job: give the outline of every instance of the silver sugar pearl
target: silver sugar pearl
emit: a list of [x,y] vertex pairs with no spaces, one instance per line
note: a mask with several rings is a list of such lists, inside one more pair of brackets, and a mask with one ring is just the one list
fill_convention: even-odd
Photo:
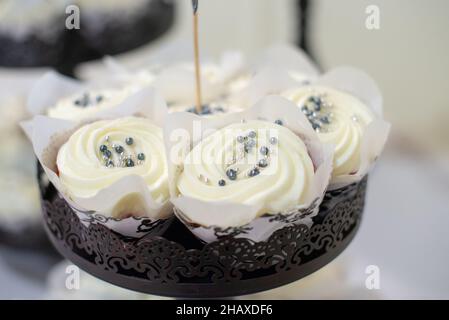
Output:
[[145,154],[143,153],[138,153],[137,158],[137,159],[141,161],[145,160]]
[[316,122],[312,122],[312,127],[314,130],[319,132],[320,128],[321,130],[321,125]]
[[277,121],[276,119],[274,123],[278,125],[282,125],[281,126],[283,125],[283,121],[279,119],[277,119]]
[[255,140],[251,139],[252,140],[248,140],[247,145],[250,147],[254,147],[256,144]]
[[330,122],[328,117],[326,116],[322,116],[320,119],[320,121],[324,124],[329,124]]
[[227,177],[231,180],[236,180],[237,178],[237,171],[234,169],[228,169],[226,172]]
[[105,164],[108,168],[113,168],[114,166],[114,162],[112,160],[108,159]]
[[128,145],[132,145],[134,141],[132,137],[128,137],[125,139],[125,143]]
[[251,138],[255,138],[257,134],[255,131],[250,131],[248,134],[249,137]]
[[260,149],[260,153],[263,155],[268,155],[269,153],[269,148],[265,146],[262,146]]
[[252,169],[248,172],[248,177],[253,177],[259,174],[260,172],[260,170],[256,167]]
[[259,167],[264,168],[268,166],[268,161],[265,159],[261,159],[260,161],[259,159],[258,165]]

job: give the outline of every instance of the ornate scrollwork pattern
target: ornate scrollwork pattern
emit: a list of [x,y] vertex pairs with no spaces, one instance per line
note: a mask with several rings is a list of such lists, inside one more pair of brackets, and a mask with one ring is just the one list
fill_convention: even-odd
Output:
[[366,176],[362,181],[339,190],[327,193],[323,202],[320,206],[320,212],[314,219],[311,227],[301,224],[289,226],[275,232],[265,242],[255,242],[244,238],[224,237],[206,245],[195,239],[181,223],[173,223],[162,237],[147,235],[140,238],[125,237],[98,223],[83,224],[64,200],[56,196],[50,198],[46,191],[42,202],[46,226],[52,238],[65,248],[70,250],[78,256],[99,268],[116,274],[161,284],[178,284],[207,283],[211,284],[228,283],[236,280],[256,278],[298,268],[308,262],[337,248],[351,233],[358,225],[363,210],[367,180]]

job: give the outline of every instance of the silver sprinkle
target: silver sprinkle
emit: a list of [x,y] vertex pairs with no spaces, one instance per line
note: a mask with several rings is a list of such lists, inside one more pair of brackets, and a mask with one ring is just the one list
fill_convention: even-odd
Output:
[[250,131],[248,134],[249,137],[251,138],[255,138],[257,134],[255,131]]
[[250,148],[255,146],[256,144],[255,140],[252,139],[247,142],[247,146],[250,147]]

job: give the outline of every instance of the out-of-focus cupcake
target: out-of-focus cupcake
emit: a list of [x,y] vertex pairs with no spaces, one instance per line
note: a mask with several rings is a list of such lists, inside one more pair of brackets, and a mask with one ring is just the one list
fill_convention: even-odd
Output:
[[15,67],[55,66],[60,62],[62,53],[65,29],[65,8],[68,2],[64,0],[38,0],[28,1],[4,0],[0,2],[0,64],[4,66]]
[[0,125],[0,139],[3,155],[0,160],[0,193],[2,194],[0,202],[0,238],[2,243],[24,247],[37,247],[47,245],[46,238],[41,225],[38,187],[35,182],[35,162],[29,159],[33,159],[32,150],[18,123],[27,116],[25,108],[25,99],[24,94],[7,92],[0,92],[0,116],[3,120]]
[[[295,105],[280,97],[272,97],[261,100],[259,104],[241,113],[227,115],[218,119],[213,118],[201,120],[197,117],[179,113],[170,115],[166,129],[166,141],[171,141],[172,135],[176,141],[177,131],[181,125],[180,135],[190,128],[193,132],[200,123],[205,135],[201,140],[193,143],[193,147],[185,156],[171,162],[174,166],[172,170],[172,201],[176,209],[175,213],[196,235],[205,241],[212,241],[220,237],[229,235],[247,237],[256,241],[265,240],[287,220],[310,217],[316,214],[319,202],[328,183],[331,166],[331,155],[317,139],[307,125],[306,120],[292,120],[303,117]],[[185,150],[177,144],[175,151],[170,142],[166,142],[167,152],[173,161],[176,149]]]
[[294,88],[300,86],[306,85],[313,81],[318,77],[320,72],[317,67],[306,54],[299,49],[290,45],[276,45],[263,51],[253,59],[254,61],[240,74],[227,84],[226,91],[226,102],[238,105],[244,108],[248,108],[258,101],[261,97],[272,94],[279,94],[287,88]]
[[82,93],[78,93],[61,100],[54,106],[48,108],[47,113],[48,117],[70,120],[80,121],[84,119],[95,117],[99,112],[107,110],[116,106],[124,101],[132,93],[132,89],[125,88],[121,89],[111,89],[83,91]]
[[[238,111],[242,109],[237,105],[226,100],[228,95],[228,86],[239,77],[244,69],[244,61],[241,53],[229,51],[223,54],[218,63],[206,62],[201,65],[201,92],[203,105],[199,114],[208,116],[216,114],[220,114]],[[154,85],[166,99],[170,111],[184,111],[197,113],[195,107],[196,100],[195,77],[195,66],[191,63],[177,63],[160,70],[155,78]]]
[[128,1],[100,0],[93,1],[89,0],[79,0],[75,3],[80,6],[82,27],[80,30],[82,36],[89,47],[93,48],[102,55],[114,55],[138,47],[155,39],[167,31],[173,23],[175,6],[173,1],[157,0],[132,0]]
[[341,67],[333,70],[324,75],[313,84],[286,90],[282,95],[296,104],[304,114],[322,142],[334,145],[334,161],[332,178],[330,189],[338,188],[360,180],[366,175],[373,164],[381,154],[389,132],[390,125],[382,119],[382,99],[379,90],[372,79],[363,72],[347,67]]
[[348,175],[356,173],[360,167],[361,161],[361,151],[363,136],[367,126],[374,120],[375,116],[374,112],[367,107],[364,103],[357,98],[347,93],[329,87],[317,86],[307,86],[301,88],[289,90],[283,94],[284,96],[298,105],[307,117],[310,123],[323,143],[329,143],[335,145],[333,176]]
[[148,73],[143,73],[131,78],[131,75],[109,78],[109,83],[105,80],[97,80],[96,83],[85,83],[73,80],[53,72],[49,72],[38,80],[33,87],[28,97],[28,109],[30,113],[35,115],[39,114],[46,115],[53,118],[77,121],[82,121],[88,119],[93,119],[101,115],[109,113],[113,113],[124,103],[129,99],[137,95],[144,89],[149,89],[149,86],[153,80],[153,76]]
[[[162,118],[153,121],[146,118],[130,116],[107,120],[100,120],[81,125],[77,122],[38,116],[31,121],[24,123],[23,126],[31,140],[36,154],[49,180],[57,190],[58,194],[84,223],[100,223],[113,230],[127,236],[136,237],[142,236],[147,231],[159,234],[171,221],[172,210],[169,200],[167,164],[161,128],[158,124]],[[150,224],[159,227],[147,229]]]

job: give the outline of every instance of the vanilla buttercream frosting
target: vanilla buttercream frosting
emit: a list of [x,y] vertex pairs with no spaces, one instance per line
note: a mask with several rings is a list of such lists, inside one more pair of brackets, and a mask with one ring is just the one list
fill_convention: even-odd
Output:
[[[168,201],[168,173],[161,128],[152,124],[149,119],[134,117],[127,117],[114,120],[102,120],[82,126],[72,134],[66,143],[62,145],[57,156],[57,166],[60,180],[69,195],[78,198],[86,198],[95,196],[98,192],[110,186],[126,176],[135,175],[142,177],[153,199],[160,204]],[[138,199],[132,195],[123,194],[124,202],[120,203],[116,213],[121,215],[126,209],[126,203]]]
[[249,205],[261,205],[257,215],[281,213],[303,203],[314,175],[314,167],[305,144],[297,135],[285,127],[271,122],[258,120],[252,120],[246,122],[232,124],[222,128],[208,136],[197,144],[185,158],[182,172],[177,181],[177,192],[181,195],[205,201],[221,201]]
[[95,116],[99,112],[115,107],[121,103],[132,94],[138,91],[138,86],[130,86],[120,89],[88,90],[71,95],[58,101],[55,106],[52,107],[47,110],[47,114],[49,117],[68,120],[79,121]]
[[320,140],[324,143],[333,144],[335,147],[333,177],[344,175],[353,174],[357,172],[360,166],[361,159],[360,157],[362,141],[366,127],[374,120],[375,116],[366,104],[354,96],[345,92],[328,87],[320,86],[307,86],[288,90],[281,95],[297,104],[308,118],[312,126],[318,134]]

